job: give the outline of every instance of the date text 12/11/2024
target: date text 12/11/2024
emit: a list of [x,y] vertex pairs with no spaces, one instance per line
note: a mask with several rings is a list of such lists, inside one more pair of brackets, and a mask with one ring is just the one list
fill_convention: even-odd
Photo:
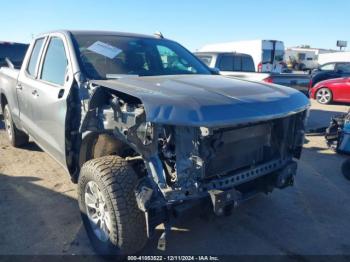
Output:
[[201,255],[199,256],[129,256],[127,257],[127,261],[220,261],[220,258],[216,256],[206,256]]

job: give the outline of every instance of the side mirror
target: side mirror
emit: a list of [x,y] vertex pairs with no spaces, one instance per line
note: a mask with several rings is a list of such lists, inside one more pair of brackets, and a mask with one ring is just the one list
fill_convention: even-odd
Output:
[[210,72],[214,75],[220,75],[220,70],[217,68],[209,68]]

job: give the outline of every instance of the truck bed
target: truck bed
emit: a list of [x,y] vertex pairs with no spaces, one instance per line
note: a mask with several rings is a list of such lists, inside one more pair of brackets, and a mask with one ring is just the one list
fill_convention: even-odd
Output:
[[307,95],[308,95],[308,91],[309,83],[311,78],[309,74],[300,74],[286,73],[282,73],[280,74],[271,74],[270,77],[272,83],[276,84],[290,87],[298,90]]
[[[17,83],[17,79],[20,71],[19,69],[14,69],[7,67],[1,67],[0,70],[0,94],[5,93],[5,89],[7,89],[6,92],[7,93],[15,94],[15,88]],[[14,99],[16,95],[13,95],[6,98],[14,101],[8,101],[11,106],[15,102],[17,105],[17,100]],[[2,114],[1,98],[0,101],[0,114]],[[14,90],[9,90],[9,89],[13,89]]]

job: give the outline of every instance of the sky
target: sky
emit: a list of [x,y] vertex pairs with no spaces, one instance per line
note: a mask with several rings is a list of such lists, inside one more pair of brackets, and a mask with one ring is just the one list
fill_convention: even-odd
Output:
[[295,0],[291,1],[283,0],[186,0],[169,1],[163,0],[113,0],[100,0],[96,1],[88,0],[44,0],[22,0],[1,0],[0,33],[0,41],[30,42],[32,37],[43,32],[58,29],[72,29],[105,30],[150,34],[160,30],[166,38],[178,41],[193,52],[206,44],[230,41],[261,39],[274,39],[284,41],[286,47],[296,46],[304,44],[319,48],[336,48],[336,40],[343,40],[350,41],[350,0]]

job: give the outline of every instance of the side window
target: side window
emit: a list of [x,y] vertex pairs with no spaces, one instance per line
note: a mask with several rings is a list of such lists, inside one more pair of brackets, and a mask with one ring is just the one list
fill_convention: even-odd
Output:
[[36,68],[41,49],[44,42],[44,38],[39,38],[41,39],[37,39],[32,50],[31,56],[27,67],[27,72],[32,76],[36,76]]
[[254,63],[252,57],[248,56],[243,56],[242,59],[242,71],[247,72],[255,72],[255,68]]
[[63,41],[57,37],[53,37],[50,41],[44,60],[41,75],[41,79],[54,84],[63,85],[65,80],[65,76],[68,63],[66,55]]
[[335,63],[328,63],[330,64],[326,64],[320,67],[321,70],[324,71],[333,71],[335,68]]
[[298,59],[303,61],[304,60],[306,59],[306,54],[304,53],[299,53],[298,55]]
[[234,59],[233,66],[233,71],[242,71],[241,61],[242,57],[241,55],[234,55],[233,58]]
[[224,55],[222,56],[221,56],[218,67],[220,71],[233,71],[233,56],[231,55]]
[[340,63],[338,64],[337,65],[337,70],[339,70],[344,73],[350,73],[350,63]]

